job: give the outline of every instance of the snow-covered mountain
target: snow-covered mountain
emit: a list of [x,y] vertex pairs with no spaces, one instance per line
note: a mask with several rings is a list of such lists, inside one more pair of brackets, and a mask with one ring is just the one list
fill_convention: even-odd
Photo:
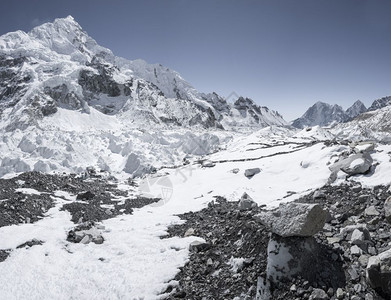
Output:
[[347,121],[348,117],[342,107],[338,105],[332,105],[322,102],[318,101],[305,112],[303,116],[297,119],[292,122],[292,126],[299,128],[309,127],[317,125],[323,126],[327,126],[333,122],[342,122]]
[[368,111],[373,111],[384,107],[389,106],[391,105],[391,96],[388,96],[375,100],[374,101],[370,107],[369,106]]
[[[214,107],[212,102],[208,101],[176,72],[158,64],[148,64],[142,60],[131,61],[115,56],[110,50],[100,46],[87,34],[71,16],[63,19],[57,19],[52,23],[47,23],[35,28],[28,33],[20,31],[9,33],[0,37],[0,59],[1,75],[0,98],[1,102],[0,111],[7,120],[7,131],[29,126],[46,116],[56,113],[58,108],[78,110],[88,113],[93,108],[105,114],[122,116],[138,124],[155,124],[187,126],[213,127],[222,128],[220,121],[226,117],[230,120],[227,124],[242,123],[243,115],[237,112],[237,107],[226,104],[227,110],[221,112],[218,107]],[[260,128],[270,123],[277,124],[286,124],[280,115],[272,111],[264,111],[265,118],[256,114],[245,115],[249,124],[257,124]]]
[[341,106],[337,105],[332,105],[319,101],[312,106],[305,112],[303,116],[297,119],[292,122],[292,126],[297,128],[301,128],[319,125],[322,126],[327,126],[333,123],[338,123],[345,122],[349,120],[354,118],[367,110],[364,104],[358,99],[354,104],[345,111]]
[[338,124],[333,130],[334,134],[341,138],[347,138],[353,140],[361,140],[363,139],[376,140],[389,143],[391,140],[390,134],[391,132],[391,106],[385,106],[383,108],[366,112],[360,115],[354,119],[349,122],[345,123]]
[[353,105],[346,110],[346,114],[352,119],[361,114],[362,113],[366,112],[367,110],[366,106],[359,100],[357,100]]
[[[89,165],[94,165],[105,170],[138,174],[155,167],[176,164],[189,154],[200,155],[214,151],[230,134],[220,129],[239,130],[257,129],[270,125],[286,125],[285,120],[276,112],[257,105],[250,99],[239,98],[233,105],[215,93],[207,94],[198,92],[176,72],[158,64],[149,64],[142,60],[131,61],[114,55],[110,50],[99,45],[81,27],[73,18],[69,16],[37,27],[27,33],[20,31],[8,33],[0,37],[0,129],[2,133],[0,147],[0,176],[8,173],[32,170],[45,171],[79,171]],[[210,129],[217,129],[213,134]]]

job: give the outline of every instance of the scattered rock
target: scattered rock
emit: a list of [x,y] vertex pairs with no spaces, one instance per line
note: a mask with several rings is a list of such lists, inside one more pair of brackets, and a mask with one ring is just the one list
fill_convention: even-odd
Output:
[[312,300],[324,300],[329,299],[328,295],[327,294],[324,290],[317,288],[315,288],[312,292],[309,299]]
[[379,216],[380,214],[378,210],[377,210],[375,206],[372,205],[365,209],[365,215],[368,216]]
[[189,249],[190,251],[199,252],[201,252],[209,249],[211,245],[209,243],[200,241],[195,241],[191,243],[190,242]]
[[95,196],[95,194],[89,191],[86,191],[88,192],[81,193],[77,195],[76,199],[79,200],[92,200]]
[[244,193],[241,198],[238,205],[239,209],[240,210],[242,211],[251,209],[255,207],[257,207],[257,203],[253,201],[253,199],[246,193]]
[[202,163],[202,167],[206,168],[210,168],[215,166],[216,164],[213,162],[209,160],[204,160]]
[[261,169],[260,171],[260,168],[252,168],[250,169],[246,169],[244,175],[249,178],[250,178],[259,173],[260,173]]
[[193,228],[190,228],[185,232],[184,237],[186,237],[194,235],[195,231]]

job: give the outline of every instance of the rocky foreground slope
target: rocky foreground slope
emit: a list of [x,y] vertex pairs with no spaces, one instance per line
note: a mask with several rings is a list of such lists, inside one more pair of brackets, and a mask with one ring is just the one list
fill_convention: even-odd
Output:
[[[2,223],[0,230],[0,276],[3,294],[9,299],[22,298],[31,293],[31,285],[35,286],[32,298],[85,297],[108,298],[120,295],[127,298],[142,297],[153,299],[252,299],[257,295],[258,299],[389,299],[390,291],[387,284],[389,276],[390,226],[389,145],[330,140],[320,141],[314,136],[324,137],[320,128],[285,139],[285,129],[268,128],[244,139],[238,139],[228,145],[228,149],[214,153],[204,160],[186,161],[182,167],[161,169],[141,180],[118,182],[106,174],[90,169],[79,175],[45,175],[37,172],[25,173],[13,178],[0,180]],[[48,286],[41,285],[49,277]]]

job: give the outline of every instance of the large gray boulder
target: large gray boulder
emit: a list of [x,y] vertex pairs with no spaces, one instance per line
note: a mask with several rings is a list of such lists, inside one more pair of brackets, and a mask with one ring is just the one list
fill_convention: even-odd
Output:
[[272,232],[283,237],[292,237],[296,236],[301,237],[307,237],[312,236],[322,229],[325,223],[327,216],[327,211],[322,209],[322,207],[318,204],[290,203],[286,204],[281,204],[277,209],[270,211],[265,211],[255,216],[255,219],[271,229]]
[[369,153],[365,152],[364,153],[360,153],[352,155],[341,160],[337,162],[328,168],[332,171],[328,182],[334,182],[337,177],[337,173],[341,170],[350,176],[363,174],[367,174],[369,172],[373,162],[373,160]]
[[371,285],[374,289],[380,292],[389,299],[391,298],[391,249],[387,250],[387,251],[383,252],[379,255],[370,257],[368,263],[366,271],[367,280]]

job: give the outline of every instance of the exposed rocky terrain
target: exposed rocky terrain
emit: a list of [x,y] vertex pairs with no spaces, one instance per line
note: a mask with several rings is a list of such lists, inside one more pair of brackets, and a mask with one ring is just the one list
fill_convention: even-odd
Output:
[[[71,221],[75,223],[75,227],[69,231],[67,240],[76,243],[82,242],[87,243],[91,241],[103,243],[103,238],[93,230],[97,225],[97,229],[105,229],[95,223],[123,214],[132,214],[134,208],[139,208],[155,202],[161,199],[153,199],[142,197],[131,197],[127,191],[118,189],[115,179],[98,173],[93,169],[88,169],[84,174],[78,175],[74,174],[68,175],[52,175],[35,172],[24,173],[10,179],[0,179],[0,227],[25,223],[34,223],[44,218],[49,209],[57,203],[56,197],[70,202],[62,205],[60,210],[68,211],[71,216]],[[16,247],[30,247],[43,243],[32,239]],[[4,261],[12,251],[12,249],[0,249],[0,261]],[[82,238],[89,235],[92,240]]]
[[[314,265],[301,274],[274,284],[271,288],[271,295],[262,299],[388,299],[388,295],[378,286],[375,290],[369,282],[366,273],[369,258],[391,249],[391,226],[387,219],[391,211],[385,205],[386,200],[391,194],[388,186],[378,186],[372,189],[366,189],[352,181],[340,186],[328,185],[300,199],[296,202],[318,204],[328,212],[327,220],[322,230],[314,235],[314,242],[318,250]],[[169,231],[170,236],[175,235],[181,236],[192,235],[200,236],[205,240],[205,244],[197,244],[191,250],[190,260],[175,277],[179,284],[169,289],[170,294],[166,299],[254,299],[256,291],[256,282],[258,277],[265,278],[268,253],[268,242],[271,235],[270,229],[255,221],[253,217],[260,212],[262,208],[254,207],[241,212],[238,202],[228,202],[220,198],[201,211],[180,215],[187,223],[171,227]],[[293,237],[291,242],[297,245],[301,238]]]

